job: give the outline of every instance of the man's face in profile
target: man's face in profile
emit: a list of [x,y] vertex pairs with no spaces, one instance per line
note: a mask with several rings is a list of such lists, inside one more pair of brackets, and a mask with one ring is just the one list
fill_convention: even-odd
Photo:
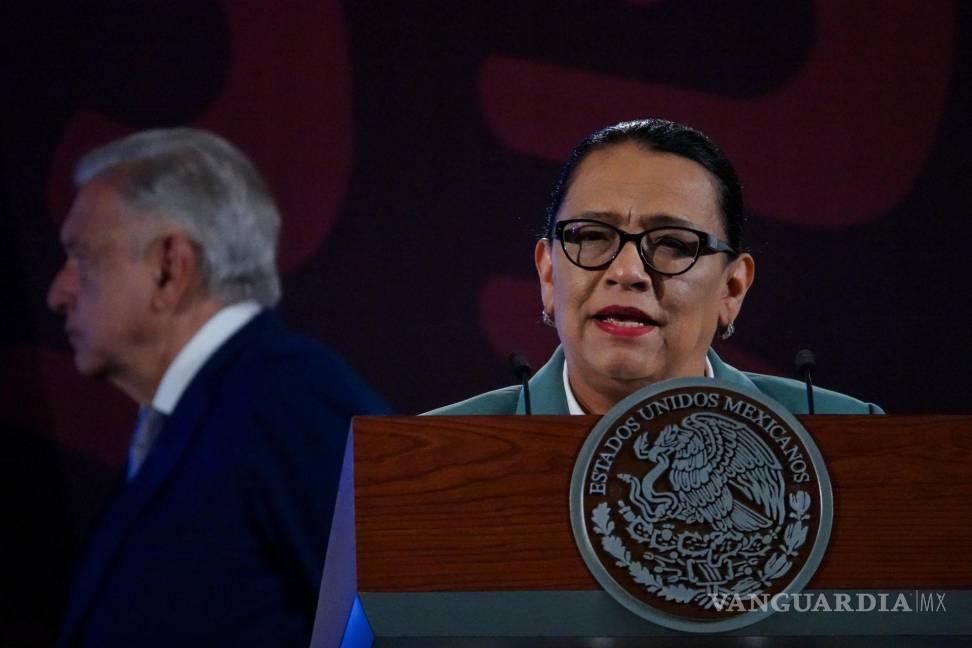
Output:
[[67,257],[48,290],[48,304],[52,310],[65,316],[65,329],[75,354],[75,365],[82,374],[110,378],[130,371],[138,359],[139,351],[152,337],[149,318],[151,296],[156,283],[151,266],[144,260],[136,235],[146,225],[124,201],[117,187],[117,179],[100,175],[81,188],[61,230],[61,242]]

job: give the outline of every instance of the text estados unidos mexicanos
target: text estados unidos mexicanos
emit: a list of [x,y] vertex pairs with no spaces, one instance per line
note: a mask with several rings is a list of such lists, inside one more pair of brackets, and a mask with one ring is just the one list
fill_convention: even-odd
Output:
[[810,481],[807,462],[803,456],[800,444],[794,441],[785,428],[770,414],[748,402],[715,392],[700,391],[693,393],[682,393],[668,396],[648,403],[615,428],[600,446],[591,465],[588,481],[588,495],[604,495],[613,462],[626,441],[642,430],[642,424],[652,421],[655,417],[668,412],[691,408],[719,409],[739,416],[751,422],[779,446],[785,461],[790,469],[793,483],[805,483]]

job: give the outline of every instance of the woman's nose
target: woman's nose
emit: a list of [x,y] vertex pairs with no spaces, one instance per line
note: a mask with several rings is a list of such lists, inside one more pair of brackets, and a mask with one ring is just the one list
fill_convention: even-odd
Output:
[[651,278],[640,255],[636,241],[627,241],[606,271],[606,278],[609,283],[635,290],[648,290],[651,285]]

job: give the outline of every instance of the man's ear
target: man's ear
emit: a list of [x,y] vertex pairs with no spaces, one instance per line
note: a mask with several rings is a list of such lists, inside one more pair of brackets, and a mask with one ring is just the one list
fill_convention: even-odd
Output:
[[740,311],[745,297],[754,280],[755,274],[755,263],[753,257],[747,253],[742,253],[726,266],[723,277],[723,293],[719,316],[719,328],[723,329],[736,319]]
[[543,311],[547,313],[551,318],[555,317],[554,308],[553,268],[552,263],[550,239],[543,238],[538,241],[535,247],[535,263],[540,284]]
[[153,306],[161,310],[173,310],[182,305],[190,294],[198,288],[200,262],[198,249],[183,232],[169,232],[163,234],[156,239],[148,253],[155,272],[156,289],[152,301]]

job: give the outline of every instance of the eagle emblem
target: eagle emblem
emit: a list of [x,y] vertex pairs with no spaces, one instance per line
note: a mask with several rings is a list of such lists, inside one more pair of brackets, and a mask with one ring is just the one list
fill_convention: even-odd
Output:
[[794,417],[775,402],[710,379],[681,379],[645,389],[623,401],[594,428],[579,456],[572,481],[571,522],[583,557],[602,586],[630,609],[658,623],[683,630],[708,631],[731,629],[759,620],[724,611],[719,602],[740,597],[753,599],[803,587],[819,562],[829,535],[832,501],[825,467],[815,445]]
[[[673,549],[672,545],[659,542],[659,536],[669,537],[670,533],[655,533],[668,520],[700,525],[705,532],[683,531],[674,545],[674,551],[687,557],[688,581],[701,585],[725,583],[750,562],[747,558],[764,553],[775,529],[783,520],[785,509],[782,466],[766,445],[747,426],[720,414],[701,412],[687,415],[679,424],[666,425],[653,443],[646,431],[633,442],[634,455],[655,465],[640,478],[621,472],[616,477],[629,484],[628,505],[622,507],[631,537],[656,549]],[[661,480],[667,488],[663,491],[655,488]]]

